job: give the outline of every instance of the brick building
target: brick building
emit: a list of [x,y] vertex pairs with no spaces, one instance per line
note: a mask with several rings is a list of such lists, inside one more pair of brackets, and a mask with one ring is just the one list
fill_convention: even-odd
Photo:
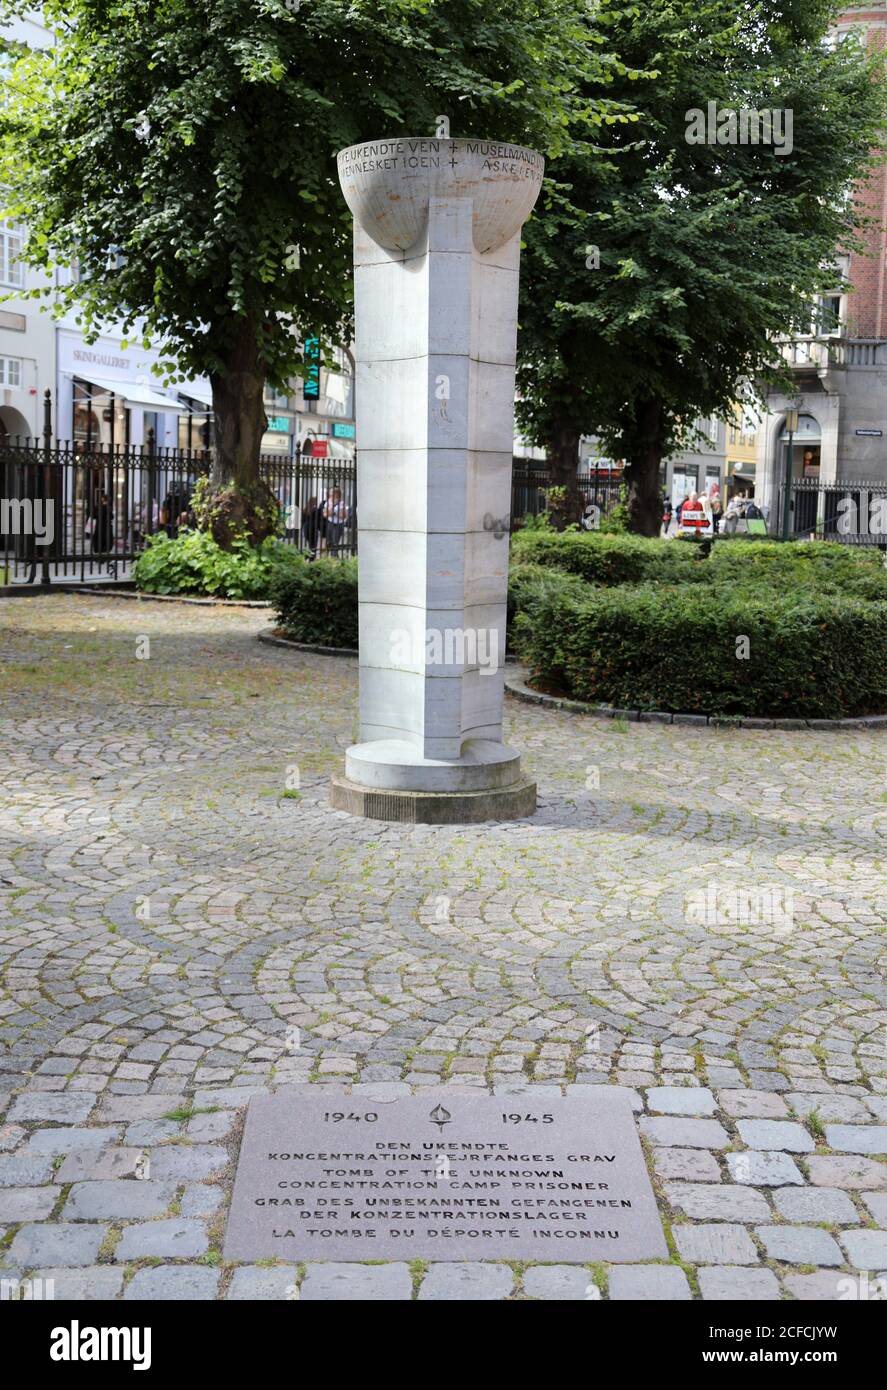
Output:
[[[800,412],[800,428],[792,452],[792,479],[818,479],[823,482],[871,479],[887,482],[887,166],[879,167],[858,194],[859,213],[876,221],[863,232],[863,251],[839,258],[840,269],[849,283],[849,290],[836,289],[811,308],[811,333],[782,347],[795,381],[793,394],[771,393],[757,439],[757,496],[770,510],[771,530],[777,527],[779,491],[785,472],[785,411],[794,408]],[[864,4],[848,5],[835,25],[836,39],[852,27],[865,26],[869,43],[881,49],[887,41],[887,0],[871,0]]]

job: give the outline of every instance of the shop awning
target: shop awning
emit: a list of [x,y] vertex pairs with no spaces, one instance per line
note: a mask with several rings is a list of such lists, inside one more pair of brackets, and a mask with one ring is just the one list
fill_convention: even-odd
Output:
[[134,381],[105,379],[92,376],[85,376],[81,378],[89,383],[94,394],[112,394],[125,400],[127,404],[155,411],[164,410],[180,413],[185,412],[185,407],[171,397],[154,390],[149,385]]
[[179,395],[189,401],[196,402],[208,410],[212,410],[212,395],[211,388],[190,384],[186,387],[179,387]]

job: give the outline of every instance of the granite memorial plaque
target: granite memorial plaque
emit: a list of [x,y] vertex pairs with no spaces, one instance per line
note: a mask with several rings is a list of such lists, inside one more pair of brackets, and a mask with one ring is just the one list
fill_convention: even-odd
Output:
[[224,1250],[225,1259],[352,1260],[425,1258],[434,1260],[511,1259],[582,1263],[667,1258],[667,1250],[627,1091],[602,1085],[586,1094],[534,1101],[532,1094],[498,1097],[436,1091],[388,1101],[286,1090],[251,1100],[238,1163]]

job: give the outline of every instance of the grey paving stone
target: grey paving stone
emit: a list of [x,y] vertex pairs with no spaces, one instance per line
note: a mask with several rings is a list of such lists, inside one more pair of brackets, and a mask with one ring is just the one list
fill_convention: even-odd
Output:
[[30,1091],[19,1094],[14,1100],[7,1117],[10,1121],[19,1121],[51,1120],[74,1125],[87,1118],[95,1105],[95,1096],[91,1094],[84,1094]]
[[237,1118],[237,1112],[232,1110],[228,1111],[222,1110],[215,1113],[199,1114],[193,1117],[188,1123],[186,1129],[187,1139],[197,1142],[202,1142],[223,1139],[228,1136]]
[[734,1221],[760,1221],[769,1219],[770,1210],[764,1197],[749,1187],[721,1184],[666,1183],[665,1188],[666,1198],[672,1206],[694,1219]]
[[52,1267],[39,1270],[35,1277],[53,1282],[53,1295],[55,1300],[82,1301],[110,1300],[118,1297],[123,1288],[124,1270],[108,1265],[96,1265],[80,1268],[68,1268]]
[[56,1183],[75,1183],[81,1181],[96,1181],[129,1178],[137,1176],[147,1157],[145,1150],[140,1148],[111,1146],[101,1150],[76,1150],[68,1155],[55,1173]]
[[169,1145],[150,1150],[150,1169],[152,1178],[163,1179],[195,1180],[204,1179],[224,1170],[228,1163],[228,1152],[220,1146],[207,1144]]
[[136,1120],[127,1126],[124,1135],[125,1146],[140,1148],[151,1147],[168,1139],[178,1138],[182,1133],[183,1127],[182,1121],[158,1120]]
[[748,1073],[750,1085],[752,1089],[775,1092],[784,1092],[790,1090],[791,1084],[787,1077],[776,1071],[760,1070],[750,1068]]
[[729,1145],[729,1136],[721,1124],[716,1120],[674,1117],[645,1117],[638,1122],[641,1132],[655,1145],[691,1148],[720,1149]]
[[233,1301],[294,1301],[298,1296],[298,1269],[293,1266],[280,1266],[268,1267],[246,1266],[235,1269],[228,1289],[227,1298]]
[[93,1265],[109,1227],[103,1224],[57,1223],[47,1223],[39,1225],[23,1225],[16,1234],[9,1250],[11,1262],[22,1268],[50,1265],[59,1267]]
[[861,1219],[852,1201],[845,1191],[820,1187],[805,1187],[799,1188],[792,1187],[774,1190],[773,1197],[777,1210],[786,1220],[798,1222],[811,1222],[841,1225],[858,1224]]
[[744,1143],[752,1150],[775,1150],[800,1153],[812,1152],[815,1148],[815,1142],[799,1123],[787,1121],[741,1119],[737,1123],[737,1129]]
[[159,1094],[155,1095],[108,1095],[102,1099],[98,1114],[99,1122],[116,1121],[128,1122],[144,1119],[162,1119],[186,1106],[189,1102],[180,1094]]
[[738,1068],[727,1066],[719,1066],[709,1065],[706,1069],[706,1078],[711,1088],[727,1087],[732,1088],[740,1088],[743,1083],[743,1077]]
[[91,1128],[54,1128],[33,1131],[23,1152],[27,1154],[41,1154],[55,1156],[81,1150],[102,1148],[116,1142],[120,1134],[120,1126],[106,1127]]
[[759,1263],[759,1255],[744,1226],[724,1224],[702,1225],[678,1224],[673,1227],[673,1236],[681,1257],[689,1263],[700,1265],[753,1265]]
[[831,1094],[792,1092],[786,1095],[785,1099],[800,1118],[805,1119],[813,1112],[817,1113],[822,1122],[870,1123],[871,1115],[863,1101],[854,1097],[840,1094]]
[[248,1104],[253,1095],[265,1095],[269,1093],[269,1088],[263,1084],[250,1084],[225,1087],[205,1088],[198,1088],[195,1093],[193,1104],[198,1108],[217,1106],[223,1108],[238,1108]]
[[846,1301],[854,1296],[854,1286],[852,1276],[839,1271],[820,1271],[806,1274],[787,1274],[783,1280],[786,1290],[798,1301]]
[[648,1108],[652,1114],[687,1116],[708,1116],[714,1113],[717,1107],[714,1095],[709,1089],[701,1087],[684,1087],[663,1086],[648,1088],[646,1095]]
[[186,1186],[181,1198],[181,1215],[185,1217],[207,1217],[217,1211],[223,1199],[223,1191],[220,1187],[201,1183],[193,1183]]
[[815,1227],[791,1226],[758,1226],[755,1233],[761,1239],[770,1258],[789,1264],[806,1265],[839,1266],[844,1262],[840,1249],[834,1239],[826,1232]]
[[51,1156],[45,1155],[32,1155],[23,1153],[14,1155],[5,1155],[0,1158],[0,1188],[23,1186],[35,1186],[52,1181],[53,1172]]
[[309,1264],[300,1290],[300,1301],[408,1301],[412,1295],[412,1280],[408,1266],[400,1262],[374,1266],[358,1264],[330,1263],[326,1264]]
[[418,1296],[420,1301],[492,1301],[504,1299],[511,1294],[514,1281],[512,1272],[507,1266],[496,1264],[451,1262],[430,1265],[423,1279]]
[[751,1150],[744,1150],[726,1155],[727,1162],[731,1177],[737,1182],[757,1186],[773,1187],[793,1183],[802,1185],[805,1179],[794,1161],[788,1154],[776,1151],[763,1152]]
[[887,1189],[887,1165],[876,1160],[863,1156],[852,1157],[817,1155],[807,1160],[810,1181],[817,1186],[836,1187],[851,1190],[876,1190]]
[[50,1186],[37,1186],[35,1187],[10,1187],[0,1188],[0,1222],[15,1224],[20,1222],[45,1220],[51,1213],[59,1195],[58,1190]]
[[692,1296],[686,1274],[676,1266],[660,1265],[621,1265],[611,1267],[609,1274],[609,1297],[611,1301],[690,1301]]
[[887,1193],[865,1193],[862,1199],[871,1216],[879,1227],[887,1229]]
[[127,1226],[113,1254],[116,1261],[135,1260],[150,1256],[165,1258],[186,1258],[199,1256],[206,1252],[209,1244],[205,1226],[201,1221],[180,1218],[160,1219]]
[[0,1125],[0,1153],[5,1153],[19,1147],[27,1132],[22,1126],[9,1124]]
[[826,1124],[826,1141],[829,1147],[839,1152],[864,1155],[887,1155],[887,1126],[870,1126],[835,1124]]
[[588,1300],[591,1276],[587,1270],[573,1265],[560,1265],[558,1266],[532,1266],[524,1272],[523,1281],[524,1292],[531,1297],[544,1300],[561,1301]]
[[174,1182],[160,1182],[152,1180],[122,1179],[118,1180],[81,1182],[72,1186],[63,1209],[63,1215],[66,1220],[88,1220],[103,1219],[124,1220],[155,1217],[163,1214],[175,1197],[176,1186]]
[[851,1265],[860,1270],[878,1271],[887,1270],[887,1232],[873,1229],[863,1229],[842,1232],[839,1238]]
[[754,1269],[735,1266],[706,1267],[698,1271],[699,1288],[704,1301],[776,1301],[780,1299],[780,1285],[770,1269]]
[[717,1093],[718,1103],[725,1113],[733,1118],[750,1118],[773,1119],[788,1118],[789,1110],[785,1100],[775,1092],[750,1089],[720,1089]]
[[130,1301],[197,1301],[215,1299],[220,1279],[220,1272],[204,1266],[178,1266],[162,1265],[138,1270],[125,1289],[124,1299]]
[[719,1165],[714,1155],[703,1150],[671,1148],[654,1148],[652,1152],[655,1171],[660,1177],[700,1182],[719,1182],[721,1175]]

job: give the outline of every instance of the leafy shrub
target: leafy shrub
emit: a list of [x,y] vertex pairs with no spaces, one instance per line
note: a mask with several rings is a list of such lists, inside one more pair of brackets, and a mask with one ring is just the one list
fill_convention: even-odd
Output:
[[321,559],[304,565],[290,573],[280,575],[272,584],[270,596],[278,617],[280,627],[288,637],[295,641],[332,647],[356,648],[358,644],[358,569],[356,560]]
[[306,562],[295,549],[272,537],[268,537],[257,547],[244,540],[235,542],[232,550],[223,550],[207,531],[183,530],[172,540],[163,532],[147,538],[147,547],[134,566],[133,575],[137,588],[145,592],[164,594],[198,594],[240,599],[267,599],[272,578],[278,571],[293,572],[306,567]]
[[[581,599],[556,591],[516,618],[513,640],[535,679],[577,698],[632,709],[773,717],[833,717],[879,712],[887,708],[887,604],[818,590],[781,592],[770,585],[732,590],[723,584],[655,588],[650,585],[597,589]],[[749,659],[738,659],[737,638],[749,638]]]
[[705,563],[691,547],[670,542],[626,535],[576,531],[560,533],[544,531],[521,531],[512,539],[512,560],[515,565],[530,564],[556,568],[579,576],[589,582],[608,586],[652,580],[665,582],[701,578]]
[[887,598],[887,575],[880,552],[873,548],[856,548],[828,542],[793,543],[729,541],[715,543],[705,570],[711,582],[759,586],[770,585],[787,591],[807,587],[872,598]]
[[508,628],[512,626],[517,612],[530,610],[539,602],[554,594],[570,593],[579,599],[587,594],[587,586],[579,576],[536,564],[513,565],[509,575],[507,609]]
[[[305,566],[298,573],[281,578],[273,585],[271,597],[277,613],[280,628],[293,640],[332,647],[356,647],[358,643],[358,595],[356,562],[321,560]],[[580,599],[588,590],[578,577],[540,566],[526,565],[514,569],[509,579],[508,600],[508,623],[510,628],[517,611],[530,611],[537,603],[554,594],[569,593]]]
[[771,586],[783,590],[813,588],[872,598],[887,597],[887,574],[878,550],[821,542],[783,544],[773,541],[721,540],[714,543],[708,559],[693,545],[664,540],[589,532],[557,533],[536,531],[517,533],[512,542],[512,558],[515,569],[524,565],[551,567],[581,576],[586,582],[607,586],[644,583],[663,584],[683,583],[762,587]]

